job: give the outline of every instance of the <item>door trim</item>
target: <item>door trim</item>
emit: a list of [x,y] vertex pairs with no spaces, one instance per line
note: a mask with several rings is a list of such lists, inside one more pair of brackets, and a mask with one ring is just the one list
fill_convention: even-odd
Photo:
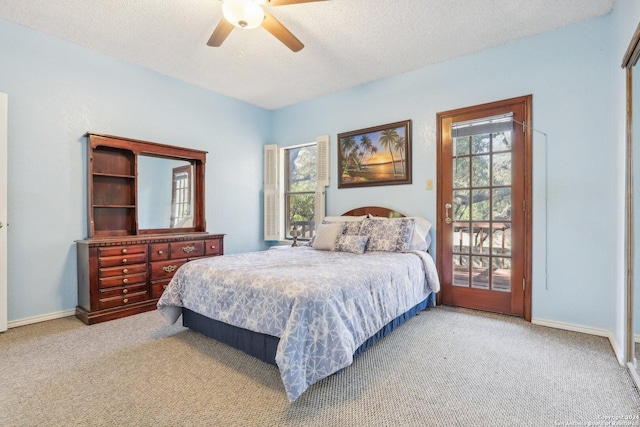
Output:
[[[443,158],[443,148],[442,139],[447,131],[441,127],[443,118],[468,114],[474,114],[519,103],[524,105],[525,126],[523,126],[525,135],[524,140],[525,171],[524,196],[526,208],[524,214],[524,243],[523,254],[525,287],[523,295],[523,316],[525,320],[531,321],[532,309],[532,287],[531,283],[532,271],[532,149],[532,94],[499,101],[437,113],[436,133],[437,153],[437,178],[439,183],[443,183],[443,168],[441,167]],[[437,185],[437,216],[436,223],[439,231],[444,229],[445,219],[444,213],[445,197],[441,185]],[[437,264],[441,281],[443,268],[444,239],[440,237],[436,241],[437,259]],[[438,295],[438,303],[442,303],[442,291]]]
[[8,315],[8,263],[7,259],[8,253],[7,247],[8,235],[7,225],[8,181],[8,120],[8,96],[4,93],[0,93],[0,221],[4,226],[0,229],[0,332],[7,331]]

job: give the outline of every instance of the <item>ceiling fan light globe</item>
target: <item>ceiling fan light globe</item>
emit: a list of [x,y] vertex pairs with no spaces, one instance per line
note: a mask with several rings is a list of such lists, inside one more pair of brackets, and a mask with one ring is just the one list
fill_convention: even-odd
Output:
[[264,11],[260,5],[251,0],[227,0],[222,5],[222,10],[224,18],[230,23],[238,28],[249,29],[256,28],[262,24],[265,16]]

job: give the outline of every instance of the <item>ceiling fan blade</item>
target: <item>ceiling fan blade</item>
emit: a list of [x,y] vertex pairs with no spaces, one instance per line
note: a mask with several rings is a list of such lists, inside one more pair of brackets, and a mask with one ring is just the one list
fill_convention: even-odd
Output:
[[221,46],[221,45],[227,37],[234,27],[233,24],[229,23],[226,19],[222,18],[212,34],[207,44],[208,46],[217,47]]
[[269,32],[294,52],[300,51],[304,46],[289,30],[274,17],[270,13],[265,12],[265,16],[264,20],[261,25]]
[[325,1],[329,1],[327,0],[267,0],[265,5],[272,6],[280,6],[298,4],[312,2]]

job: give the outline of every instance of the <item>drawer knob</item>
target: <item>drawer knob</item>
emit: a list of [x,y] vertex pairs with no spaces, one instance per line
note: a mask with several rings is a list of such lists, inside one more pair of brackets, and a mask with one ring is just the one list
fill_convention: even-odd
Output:
[[129,272],[128,269],[124,268],[126,269],[123,269],[123,274],[127,274]]
[[184,246],[186,247],[182,247],[182,251],[186,253],[190,253],[194,251],[195,250],[195,246]]
[[209,248],[214,249],[216,248],[215,245],[210,245],[212,246]]
[[128,298],[124,298],[123,301],[124,304],[128,303],[129,299],[128,301]]
[[123,258],[122,261],[123,264],[125,264],[129,261],[125,258]]
[[160,255],[162,255],[164,252],[161,250],[159,250],[158,253]]
[[127,294],[128,293],[128,289],[124,288],[126,289],[123,289],[123,294]]
[[167,265],[169,266],[164,266],[162,269],[167,273],[171,273],[175,271],[177,268],[177,266],[173,265]]
[[128,284],[128,279],[126,278],[124,278],[122,282],[126,284],[127,282]]
[[121,253],[122,251],[122,254],[126,254],[127,253],[127,249],[125,248],[126,249],[122,249]]

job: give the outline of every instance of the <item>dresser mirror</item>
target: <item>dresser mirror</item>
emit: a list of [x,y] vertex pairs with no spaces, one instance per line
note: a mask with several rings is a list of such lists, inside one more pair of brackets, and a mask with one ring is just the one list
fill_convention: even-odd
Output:
[[137,191],[138,195],[138,225],[140,230],[150,230],[182,228],[190,228],[194,226],[194,192],[193,165],[187,161],[154,156],[140,155],[138,161]]

